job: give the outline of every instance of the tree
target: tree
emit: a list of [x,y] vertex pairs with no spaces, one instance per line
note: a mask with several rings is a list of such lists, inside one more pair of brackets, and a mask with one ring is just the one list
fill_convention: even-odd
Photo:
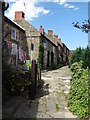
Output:
[[82,52],[81,47],[77,48],[72,54],[70,60],[70,65],[71,65],[76,62],[79,62],[81,60]]
[[89,19],[84,21],[85,22],[81,22],[84,24],[80,25],[79,22],[74,23],[76,22],[74,22],[72,23],[74,27],[78,28],[76,29],[81,29],[83,33],[84,31],[86,33],[90,32],[90,17]]
[[80,49],[82,48],[80,47],[76,49],[72,54],[70,58],[70,67],[73,63],[83,61],[83,63],[82,67],[85,68],[89,67],[90,69],[90,51],[88,47],[84,49],[85,48]]

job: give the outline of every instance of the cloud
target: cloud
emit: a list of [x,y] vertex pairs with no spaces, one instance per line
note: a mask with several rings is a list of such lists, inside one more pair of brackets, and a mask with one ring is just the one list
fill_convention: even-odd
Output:
[[64,7],[68,7],[69,5],[67,2],[64,6]]
[[74,10],[78,10],[80,8],[74,8]]
[[80,8],[73,6],[75,5],[72,5],[66,2],[62,2],[62,4],[60,3],[58,3],[62,5],[66,8],[77,10]]
[[[47,10],[42,7],[35,6],[37,5],[35,4],[39,1],[37,0],[32,1],[34,2],[30,2],[29,0],[27,1],[23,0],[19,0],[13,3],[12,4],[10,8],[8,9],[8,13],[7,11],[5,15],[11,19],[13,20],[14,19],[14,15],[15,11],[21,11],[25,12],[25,19],[29,20],[33,20],[33,18],[35,18],[39,17],[40,14],[44,15],[49,13],[50,11],[51,10]],[[13,0],[8,0],[11,1],[15,1]]]
[[50,10],[45,9],[43,6],[38,6],[38,3],[43,2],[54,2],[64,6],[66,8],[72,9],[71,8],[75,10],[78,10],[78,8],[75,8],[77,7],[71,5],[66,2],[66,0],[7,0],[5,1],[11,3],[9,8],[8,11],[6,11],[5,15],[11,19],[13,20],[14,19],[14,15],[15,11],[21,11],[25,12],[25,19],[29,20],[33,20],[35,18],[39,17],[40,15],[44,15],[50,13]]
[[60,0],[60,3],[61,5],[66,3],[66,0]]
[[72,9],[76,7],[71,5],[67,8],[71,8]]

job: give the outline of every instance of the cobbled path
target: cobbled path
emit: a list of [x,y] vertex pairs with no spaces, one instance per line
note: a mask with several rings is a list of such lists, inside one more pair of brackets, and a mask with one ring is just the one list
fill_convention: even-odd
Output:
[[24,102],[22,102],[16,111],[13,115],[12,117],[15,118],[77,118],[77,116],[74,116],[69,110],[67,106],[68,94],[69,94],[70,82],[71,75],[70,70],[68,67],[69,66],[66,66],[59,69],[50,71],[42,71],[42,80],[41,89],[40,87],[37,91],[37,94],[36,99],[32,101],[28,100],[24,100]]

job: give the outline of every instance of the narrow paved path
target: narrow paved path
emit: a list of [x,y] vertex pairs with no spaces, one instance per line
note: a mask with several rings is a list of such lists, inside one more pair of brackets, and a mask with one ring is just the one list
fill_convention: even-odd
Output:
[[70,71],[68,67],[69,66],[67,66],[60,68],[61,69],[46,72],[42,72],[42,87],[38,90],[36,99],[33,101],[28,101],[27,103],[27,101],[22,104],[15,113],[13,117],[24,118],[76,118],[76,116],[75,116],[68,110],[67,103],[68,96],[70,85],[69,87],[70,81]]

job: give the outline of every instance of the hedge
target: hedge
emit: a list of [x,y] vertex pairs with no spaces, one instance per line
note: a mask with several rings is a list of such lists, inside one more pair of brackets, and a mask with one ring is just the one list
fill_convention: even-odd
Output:
[[77,62],[73,63],[71,67],[72,75],[70,82],[70,91],[68,101],[68,105],[71,112],[74,112],[72,113],[76,115],[80,118],[87,118],[89,115],[88,109],[89,107],[89,101],[90,101],[88,92],[89,88],[88,75],[88,69],[83,69],[82,66],[83,62],[81,61],[79,62]]

